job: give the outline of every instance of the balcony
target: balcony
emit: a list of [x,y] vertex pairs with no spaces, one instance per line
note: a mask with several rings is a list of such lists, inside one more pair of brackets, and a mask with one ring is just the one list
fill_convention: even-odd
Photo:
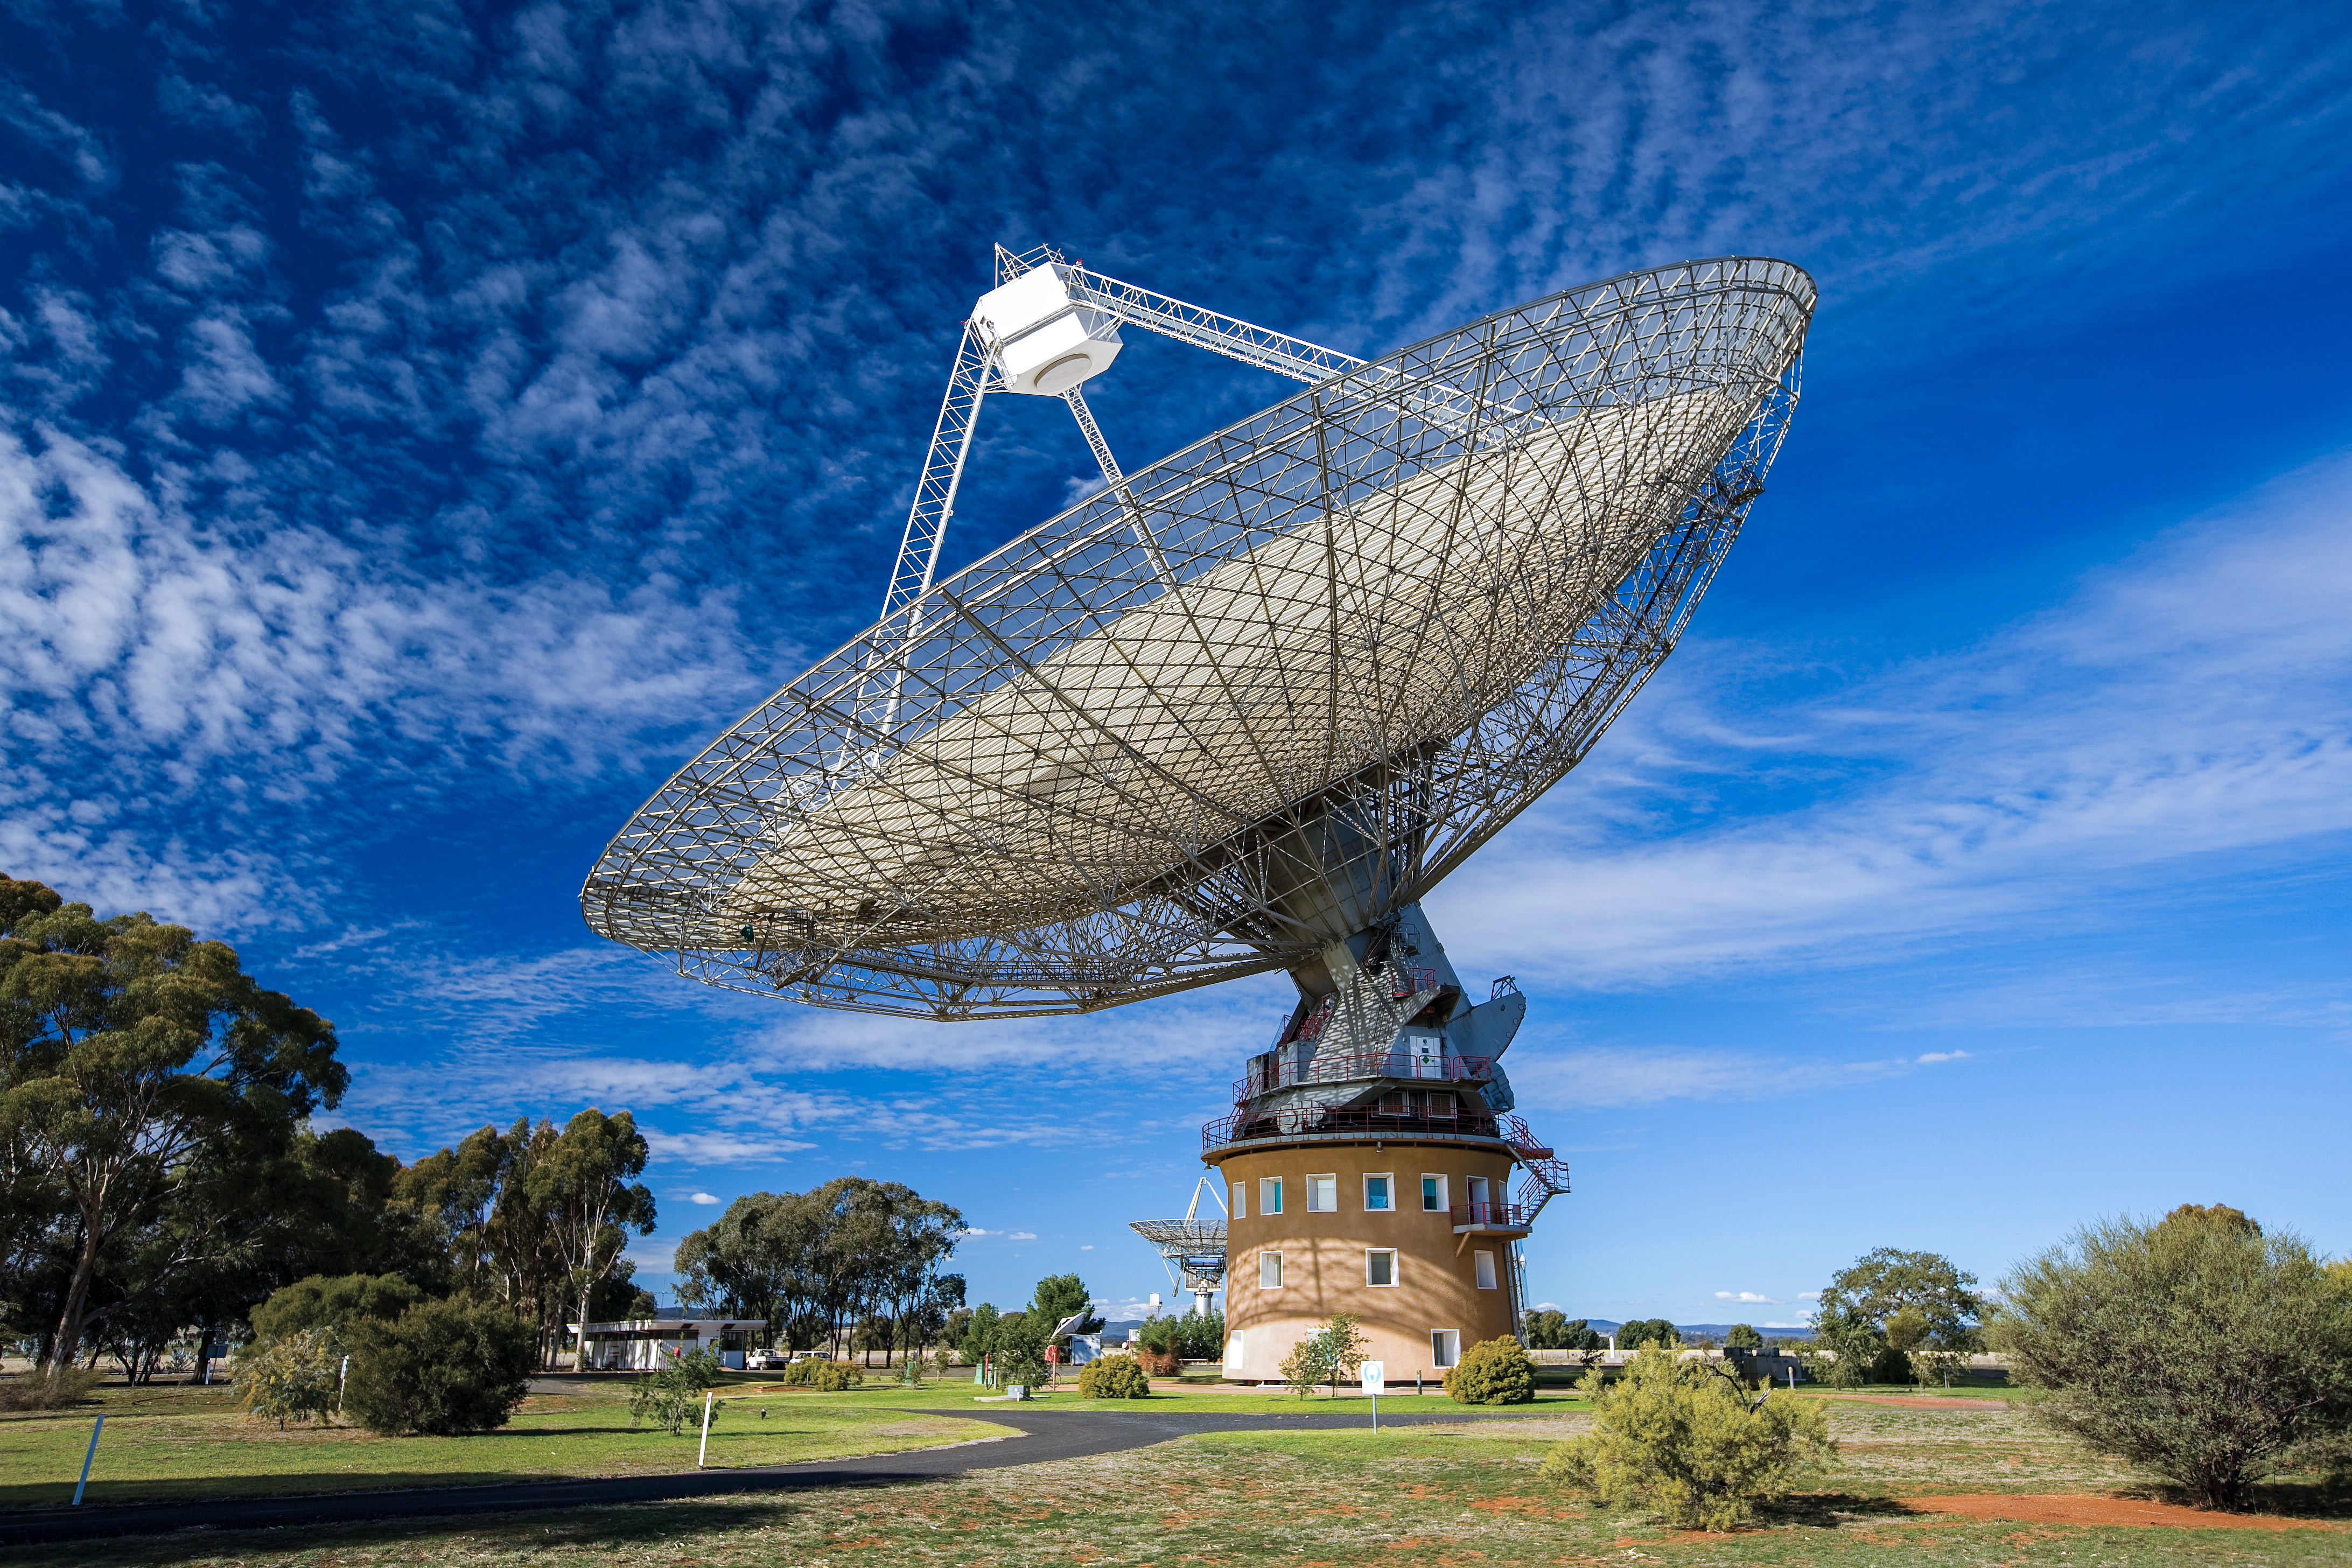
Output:
[[1535,1208],[1529,1205],[1503,1202],[1474,1202],[1452,1205],[1453,1230],[1458,1235],[1475,1231],[1526,1232],[1532,1227]]
[[1492,1076],[1491,1058],[1437,1057],[1424,1058],[1404,1051],[1391,1050],[1336,1057],[1315,1057],[1303,1063],[1277,1060],[1270,1064],[1271,1070],[1244,1076],[1232,1084],[1234,1104],[1240,1105],[1257,1095],[1306,1083],[1353,1081],[1385,1078],[1422,1081],[1484,1082]]
[[1288,1142],[1399,1140],[1407,1141],[1431,1140],[1499,1142],[1502,1135],[1494,1116],[1468,1113],[1448,1116],[1389,1114],[1369,1110],[1309,1106],[1278,1110],[1242,1110],[1211,1121],[1202,1127],[1202,1146],[1205,1152],[1235,1144],[1268,1141]]

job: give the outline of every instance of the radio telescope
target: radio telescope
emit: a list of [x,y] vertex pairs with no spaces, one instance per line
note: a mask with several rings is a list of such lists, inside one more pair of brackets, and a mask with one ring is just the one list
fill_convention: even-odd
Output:
[[[1507,976],[1474,1006],[1418,900],[1579,761],[1672,649],[1746,519],[1792,416],[1814,285],[1794,264],[1736,256],[1633,272],[1528,302],[1367,362],[1104,276],[1050,249],[997,253],[995,283],[967,321],[878,622],[758,706],[675,774],[613,838],[582,890],[590,926],[710,983],[827,1006],[952,1020],[1092,1011],[1259,972],[1286,970],[1299,994],[1272,1048],[1251,1058],[1230,1115],[1204,1128],[1202,1157],[1233,1182],[1232,1246],[1258,1251],[1258,1283],[1229,1290],[1228,1374],[1286,1333],[1286,1258],[1332,1257],[1334,1205],[1353,1184],[1367,1274],[1389,1319],[1431,1321],[1429,1341],[1368,1317],[1377,1359],[1436,1368],[1466,1342],[1517,1327],[1518,1242],[1567,1172],[1517,1119],[1499,1061],[1526,1010]],[[1063,400],[1096,457],[1106,488],[958,573],[941,575],[942,546],[983,400],[992,392]],[[1117,463],[1082,391],[1121,353],[1123,328],[1144,330],[1300,381],[1296,395],[1131,474]]]
[[1222,1205],[1223,1200],[1203,1178],[1197,1183],[1185,1215],[1180,1219],[1132,1221],[1129,1227],[1158,1249],[1176,1289],[1192,1294],[1194,1310],[1204,1317],[1212,1310],[1213,1295],[1223,1287],[1227,1265],[1227,1225],[1224,1219],[1200,1215],[1202,1192],[1208,1191]]

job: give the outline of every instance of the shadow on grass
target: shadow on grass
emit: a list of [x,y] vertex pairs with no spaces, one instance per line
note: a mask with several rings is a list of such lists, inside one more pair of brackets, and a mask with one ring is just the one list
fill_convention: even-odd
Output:
[[[2352,1521],[2352,1476],[2314,1476],[2277,1478],[2256,1485],[2249,1512],[2337,1522]],[[2150,1493],[2162,1500],[2193,1506],[2189,1496],[2170,1489],[2158,1489]]]
[[109,1564],[167,1565],[198,1561],[280,1557],[303,1552],[384,1549],[462,1532],[472,1554],[556,1546],[594,1547],[614,1555],[634,1548],[649,1548],[688,1533],[757,1528],[780,1523],[805,1504],[761,1498],[730,1501],[694,1500],[565,1510],[478,1515],[463,1514],[257,1530],[192,1530],[157,1536],[118,1536],[72,1542],[0,1547],[0,1564],[37,1563],[48,1568],[97,1568]]
[[1836,1529],[1853,1523],[1898,1517],[1913,1517],[1913,1511],[1891,1497],[1868,1497],[1839,1492],[1797,1494],[1759,1506],[1756,1516],[1757,1525]]

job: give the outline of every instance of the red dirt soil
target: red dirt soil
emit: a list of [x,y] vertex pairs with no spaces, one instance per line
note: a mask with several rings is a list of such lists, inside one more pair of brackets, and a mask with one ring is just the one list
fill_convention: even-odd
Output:
[[2144,1500],[2081,1494],[1965,1494],[1898,1499],[1905,1508],[1919,1512],[1950,1514],[2032,1523],[2271,1531],[2304,1530],[2343,1531],[2346,1525],[2272,1516],[2222,1513]]

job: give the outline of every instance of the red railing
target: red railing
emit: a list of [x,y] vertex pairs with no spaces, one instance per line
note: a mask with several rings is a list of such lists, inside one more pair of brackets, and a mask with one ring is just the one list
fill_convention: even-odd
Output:
[[1405,1051],[1385,1051],[1335,1057],[1314,1057],[1304,1063],[1276,1059],[1268,1069],[1262,1069],[1233,1081],[1233,1102],[1239,1106],[1256,1095],[1303,1083],[1339,1082],[1383,1078],[1425,1081],[1483,1082],[1491,1076],[1492,1058],[1453,1057],[1421,1058]]
[[1296,1031],[1285,1035],[1277,1040],[1277,1046],[1296,1040],[1301,1041],[1316,1039],[1334,1015],[1337,998],[1336,994],[1326,996],[1317,1007],[1299,1022]]
[[1570,1167],[1557,1157],[1553,1148],[1541,1144],[1521,1119],[1514,1115],[1502,1118],[1503,1134],[1528,1176],[1517,1194],[1521,1204],[1538,1209],[1550,1197],[1570,1193]]
[[1457,1227],[1472,1226],[1492,1228],[1528,1228],[1532,1225],[1533,1208],[1529,1205],[1501,1202],[1475,1202],[1454,1205],[1452,1209],[1453,1224]]
[[1401,999],[1436,987],[1438,975],[1434,969],[1391,964],[1385,971],[1390,985],[1390,994],[1392,998]]
[[1406,1138],[1422,1137],[1496,1140],[1501,1136],[1494,1117],[1486,1115],[1408,1116],[1365,1110],[1310,1106],[1277,1110],[1244,1110],[1217,1119],[1202,1126],[1202,1147],[1209,1151],[1233,1142],[1261,1138],[1289,1137]]

